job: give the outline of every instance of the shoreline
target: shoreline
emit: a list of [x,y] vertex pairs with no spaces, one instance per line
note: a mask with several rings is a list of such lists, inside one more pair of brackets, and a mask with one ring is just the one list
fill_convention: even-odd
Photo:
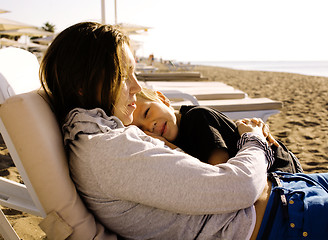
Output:
[[310,61],[303,61],[299,60],[291,61],[286,60],[276,61],[272,61],[266,60],[268,61],[207,61],[191,62],[192,64],[202,66],[209,66],[216,67],[227,68],[235,70],[256,71],[274,72],[278,72],[298,74],[310,76],[328,77],[328,61],[324,60]]
[[[208,78],[208,81],[217,81],[225,83],[237,89],[244,91],[251,97],[265,97],[283,102],[283,107],[280,113],[275,115],[270,116],[267,122],[274,137],[280,140],[299,158],[305,173],[328,172],[328,77],[320,77],[289,73],[258,71],[235,70],[227,68],[206,66],[196,66],[193,70],[201,72],[203,76]],[[47,238],[38,225],[42,218],[27,214],[14,210],[4,208],[4,211],[20,238],[27,240],[42,239]],[[0,172],[1,176],[20,182],[21,178],[15,167],[12,166],[12,162],[9,154],[3,142],[0,141],[0,163],[1,167]],[[163,71],[169,70],[163,65],[157,62],[154,65]]]

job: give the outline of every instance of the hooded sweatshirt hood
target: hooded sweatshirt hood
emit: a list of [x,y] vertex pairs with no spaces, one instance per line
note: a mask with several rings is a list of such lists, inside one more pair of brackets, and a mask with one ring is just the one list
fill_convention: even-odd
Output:
[[123,128],[124,126],[123,124],[117,117],[113,116],[108,117],[102,109],[98,108],[88,110],[80,108],[75,108],[67,115],[65,123],[62,128],[63,133],[64,137],[64,142],[65,146],[71,141],[75,140],[79,134],[93,134],[104,133],[117,128]]

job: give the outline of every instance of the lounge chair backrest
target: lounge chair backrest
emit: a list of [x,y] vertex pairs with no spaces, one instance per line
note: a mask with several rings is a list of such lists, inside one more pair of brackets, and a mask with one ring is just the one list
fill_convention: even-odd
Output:
[[37,207],[41,208],[41,212],[45,218],[41,224],[41,227],[47,234],[48,239],[64,239],[68,237],[72,239],[116,239],[116,235],[106,232],[103,226],[96,222],[94,216],[87,210],[78,194],[69,174],[67,159],[63,145],[62,135],[55,116],[47,102],[42,90],[29,92],[24,94],[14,96],[6,100],[0,107],[0,113],[2,128],[6,130],[7,139],[6,144],[9,138],[8,148],[29,192]]
[[9,97],[18,94],[25,92],[31,91],[40,87],[40,82],[38,76],[39,64],[36,56],[29,52],[22,49],[11,47],[0,49],[0,103]]

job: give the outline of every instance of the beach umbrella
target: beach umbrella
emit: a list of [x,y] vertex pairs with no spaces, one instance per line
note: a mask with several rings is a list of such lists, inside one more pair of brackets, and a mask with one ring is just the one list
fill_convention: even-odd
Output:
[[37,28],[23,28],[19,29],[3,31],[0,31],[1,36],[2,35],[19,36],[23,36],[23,35],[32,37],[49,36],[53,35],[54,33],[48,31],[36,29]]
[[20,43],[14,40],[9,39],[5,38],[0,38],[0,45],[3,46],[12,46],[19,47],[23,47],[26,45],[21,43]]
[[3,10],[5,9],[0,9],[0,13],[7,13],[11,11]]
[[23,23],[12,20],[7,19],[3,18],[0,18],[0,31],[13,30],[13,29],[28,28],[37,28],[34,26]]
[[13,40],[5,38],[1,38],[0,40],[0,44],[1,46],[5,46],[10,47],[10,46],[15,47],[27,49],[25,48],[36,48],[43,51],[47,49],[47,46],[39,44],[33,43],[23,43]]
[[[27,46],[29,49],[32,48],[37,49],[41,51],[45,51],[48,47],[49,46],[44,45],[31,42],[29,42],[28,44],[27,42]],[[26,46],[26,44],[24,45]]]
[[53,34],[53,35],[45,37],[37,38],[32,39],[33,42],[36,42],[40,44],[48,45],[52,42],[56,35],[57,34]]
[[[118,28],[128,35],[136,34],[140,34],[140,30],[141,31],[147,32],[150,27],[143,26],[134,24],[124,23],[117,23],[117,1],[115,0],[114,3],[115,18],[115,22],[114,26]],[[101,0],[101,23],[104,24],[105,24],[106,20],[105,19],[105,0]]]
[[0,44],[2,48],[3,46],[10,47],[24,48],[24,49],[28,47],[27,44],[28,43],[23,43],[10,39],[5,38],[1,38],[0,40]]
[[125,23],[120,23],[118,24],[113,25],[118,28],[124,32],[129,35],[135,34],[139,34],[141,30],[142,31],[147,32],[150,27],[133,24]]

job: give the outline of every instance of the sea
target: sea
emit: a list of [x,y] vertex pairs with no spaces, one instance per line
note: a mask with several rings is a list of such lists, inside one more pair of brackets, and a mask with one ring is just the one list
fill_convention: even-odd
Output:
[[191,64],[198,65],[215,66],[228,68],[242,70],[268,71],[275,72],[284,72],[301,74],[315,76],[319,76],[328,77],[328,61],[219,61],[215,62],[205,61],[200,62],[191,62]]

